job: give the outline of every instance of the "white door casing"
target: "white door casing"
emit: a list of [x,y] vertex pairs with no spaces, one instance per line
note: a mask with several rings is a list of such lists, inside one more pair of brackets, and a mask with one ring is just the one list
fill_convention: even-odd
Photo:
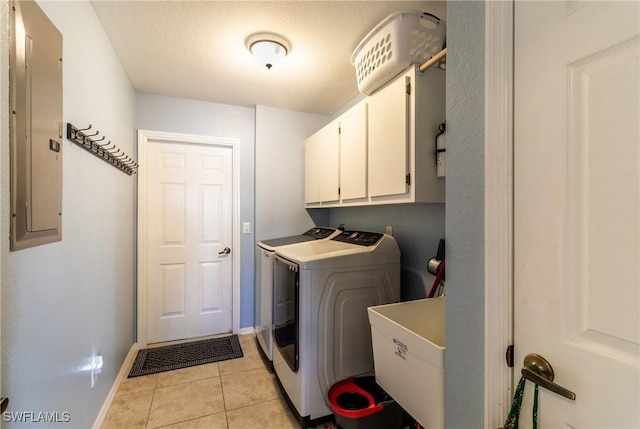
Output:
[[[515,368],[518,379],[525,355],[536,353],[546,358],[553,366],[556,383],[576,393],[576,401],[570,400],[544,389],[540,390],[539,427],[640,427],[640,183],[640,2],[515,2],[514,35],[514,322]],[[532,383],[528,383],[521,412],[521,427],[531,427]]]
[[[139,163],[138,195],[138,344],[142,347],[152,342],[239,331],[239,265],[240,257],[238,140],[202,136],[138,130]],[[224,254],[224,247],[231,248],[231,254]],[[157,288],[165,284],[171,285],[166,288]],[[170,208],[165,214],[163,207]],[[218,205],[220,199],[227,201]]]
[[502,428],[513,394],[512,386],[513,372],[506,364],[505,353],[508,346],[513,343],[513,181],[513,106],[512,102],[513,80],[513,3],[509,1],[490,1],[485,3],[485,175],[485,364],[485,396],[485,428]]

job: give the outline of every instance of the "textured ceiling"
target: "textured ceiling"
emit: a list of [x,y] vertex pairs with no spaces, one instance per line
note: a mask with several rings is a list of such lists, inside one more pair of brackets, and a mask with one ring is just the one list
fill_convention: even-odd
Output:
[[[445,20],[446,2],[399,1],[92,1],[93,6],[109,37],[135,89],[141,92],[243,106],[261,105],[303,112],[332,114],[358,95],[355,72],[350,62],[351,54],[363,38],[388,15],[399,10],[412,9],[429,12]],[[290,42],[291,50],[285,61],[269,70],[254,61],[245,45],[246,38],[257,32],[269,32],[278,34]]]

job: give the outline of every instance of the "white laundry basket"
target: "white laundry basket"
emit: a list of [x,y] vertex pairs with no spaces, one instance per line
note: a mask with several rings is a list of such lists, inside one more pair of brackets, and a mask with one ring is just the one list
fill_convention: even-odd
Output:
[[374,28],[362,41],[351,56],[351,62],[355,67],[358,87],[359,91],[368,96],[411,65],[425,62],[444,48],[446,32],[446,24],[432,14],[411,10],[409,11],[400,11],[390,15]]

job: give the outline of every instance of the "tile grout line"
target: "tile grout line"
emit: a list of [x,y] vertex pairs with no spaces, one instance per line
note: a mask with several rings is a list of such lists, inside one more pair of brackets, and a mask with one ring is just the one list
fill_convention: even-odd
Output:
[[224,390],[224,386],[222,380],[222,376],[220,376],[220,388],[221,390],[225,415],[227,411],[227,410],[226,397],[225,399]]
[[[280,397],[276,397],[271,399],[261,400],[257,402],[241,406],[240,407],[228,410],[229,412],[233,412],[258,405],[264,404],[270,402],[276,401],[280,401]],[[224,412],[227,413],[227,411]]]
[[153,409],[153,405],[157,388],[158,381],[156,376],[151,400],[147,414],[147,417],[145,427],[147,429],[149,429],[151,410]]
[[[201,416],[187,419],[172,423],[169,423],[165,425],[154,428],[152,429],[160,429],[176,425],[201,419],[219,414],[225,414],[225,420],[226,418],[226,412],[224,411],[219,411],[219,412],[208,414]],[[227,425],[228,427],[228,422]]]
[[228,417],[226,400],[224,393],[224,386],[222,380],[222,374],[220,368],[220,366],[218,366],[218,370],[220,379],[220,387],[222,395],[224,409],[225,419],[227,429],[229,429],[229,419]]

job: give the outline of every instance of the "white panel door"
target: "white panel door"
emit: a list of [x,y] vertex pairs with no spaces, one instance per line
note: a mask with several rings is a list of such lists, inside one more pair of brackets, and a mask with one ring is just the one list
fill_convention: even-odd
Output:
[[[518,379],[525,355],[536,353],[547,359],[555,370],[555,382],[576,393],[575,402],[541,388],[539,403],[539,428],[640,428],[640,65],[640,2],[525,2],[515,1],[515,74],[514,78],[515,186],[514,202],[515,360]],[[528,383],[520,419],[521,427],[531,427],[532,384]]]
[[230,332],[232,328],[232,253],[228,252],[232,247],[232,148],[209,145],[154,142],[148,146],[147,213],[147,261],[146,265],[148,284],[148,342],[153,343]]

